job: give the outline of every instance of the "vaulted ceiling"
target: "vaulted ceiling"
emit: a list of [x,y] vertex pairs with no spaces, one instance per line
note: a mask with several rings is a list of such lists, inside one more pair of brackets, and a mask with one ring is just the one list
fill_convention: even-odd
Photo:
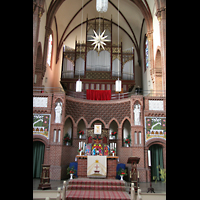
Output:
[[[46,26],[52,27],[52,22],[54,21],[56,25],[57,33],[57,40],[58,46],[57,51],[58,49],[57,55],[59,54],[60,50],[64,44],[73,48],[75,44],[75,37],[78,40],[85,41],[85,24],[81,26],[78,26],[88,18],[88,20],[95,18],[103,18],[110,21],[112,16],[113,25],[114,29],[113,34],[114,41],[117,40],[117,26],[119,23],[120,29],[120,39],[124,39],[124,37],[128,37],[130,41],[130,45],[134,47],[138,53],[139,48],[141,29],[144,20],[147,31],[152,31],[152,12],[154,5],[154,0],[119,0],[119,13],[118,10],[118,0],[109,0],[107,12],[103,13],[96,12],[96,0],[52,0],[49,7],[47,15],[47,21]],[[118,18],[118,12],[119,14],[119,21]]]

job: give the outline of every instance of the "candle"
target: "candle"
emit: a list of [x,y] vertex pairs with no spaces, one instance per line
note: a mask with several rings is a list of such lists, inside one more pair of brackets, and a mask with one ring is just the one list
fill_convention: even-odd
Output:
[[138,179],[139,177],[139,170],[138,172]]
[[80,148],[80,141],[79,143],[79,150]]
[[116,142],[115,144],[115,149],[116,147]]
[[83,142],[83,153],[85,149],[85,142]]
[[150,150],[148,150],[148,166],[151,166],[151,159]]

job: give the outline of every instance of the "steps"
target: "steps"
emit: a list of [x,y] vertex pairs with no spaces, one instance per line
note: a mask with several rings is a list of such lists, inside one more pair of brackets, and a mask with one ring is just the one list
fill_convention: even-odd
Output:
[[73,200],[84,199],[93,200],[91,199],[98,200],[98,199],[105,200],[112,200],[110,199],[117,200],[131,200],[130,196],[126,191],[125,182],[123,181],[118,180],[102,179],[95,179],[79,178],[81,179],[76,179],[70,180],[67,188],[66,197],[67,200]]

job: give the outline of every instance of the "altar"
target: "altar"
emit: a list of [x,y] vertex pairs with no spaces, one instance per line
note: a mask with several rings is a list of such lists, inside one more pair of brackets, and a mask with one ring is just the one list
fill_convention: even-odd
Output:
[[103,128],[102,129],[102,124],[98,123],[96,123],[95,125],[94,123],[94,128],[88,128],[86,131],[86,140],[84,143],[83,141],[79,142],[79,153],[76,157],[76,159],[78,163],[77,175],[81,178],[87,177],[92,178],[102,178],[115,179],[116,177],[116,173],[117,161],[118,163],[120,157],[116,156],[117,152],[116,150],[117,148],[116,144],[111,141],[109,141],[109,129]]
[[[92,166],[94,167],[88,168],[88,159],[90,156],[83,156],[77,155],[76,158],[77,158],[78,166],[77,174],[79,178],[84,178],[89,177],[98,178],[96,177],[100,178],[115,179],[116,177],[116,170],[117,164],[119,157],[117,156],[91,156],[94,161],[95,162],[101,157],[105,157],[107,163],[106,164],[106,170],[105,174],[102,175],[98,172],[101,172],[98,167],[100,167],[101,169],[102,166],[95,165],[96,163]],[[97,167],[97,168],[96,172],[94,171],[95,167]],[[92,164],[94,163],[92,162],[91,162]],[[90,170],[92,171],[89,171]],[[87,173],[88,172],[90,173]]]

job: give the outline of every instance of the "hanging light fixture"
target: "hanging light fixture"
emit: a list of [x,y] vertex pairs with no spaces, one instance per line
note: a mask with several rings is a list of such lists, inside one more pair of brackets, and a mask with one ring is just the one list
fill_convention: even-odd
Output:
[[[76,82],[76,92],[82,92],[82,81],[80,81],[80,68],[79,70],[79,78]],[[82,17],[81,24],[83,21],[83,0],[82,1]],[[80,44],[80,59],[81,57],[81,42]],[[82,38],[82,24],[81,26],[81,40]]]
[[115,91],[117,92],[121,92],[121,79],[120,81],[118,77],[118,80],[115,81]]
[[97,11],[102,13],[107,11],[108,7],[108,0],[96,0],[96,9]]
[[[121,80],[119,80],[119,61],[118,64],[118,80],[115,81],[115,91],[117,92],[121,92]],[[119,57],[119,10],[118,12],[118,59]],[[119,8],[119,0],[118,1],[118,10]]]
[[76,81],[76,92],[82,92],[82,81],[80,81],[80,78],[79,76],[79,80]]

